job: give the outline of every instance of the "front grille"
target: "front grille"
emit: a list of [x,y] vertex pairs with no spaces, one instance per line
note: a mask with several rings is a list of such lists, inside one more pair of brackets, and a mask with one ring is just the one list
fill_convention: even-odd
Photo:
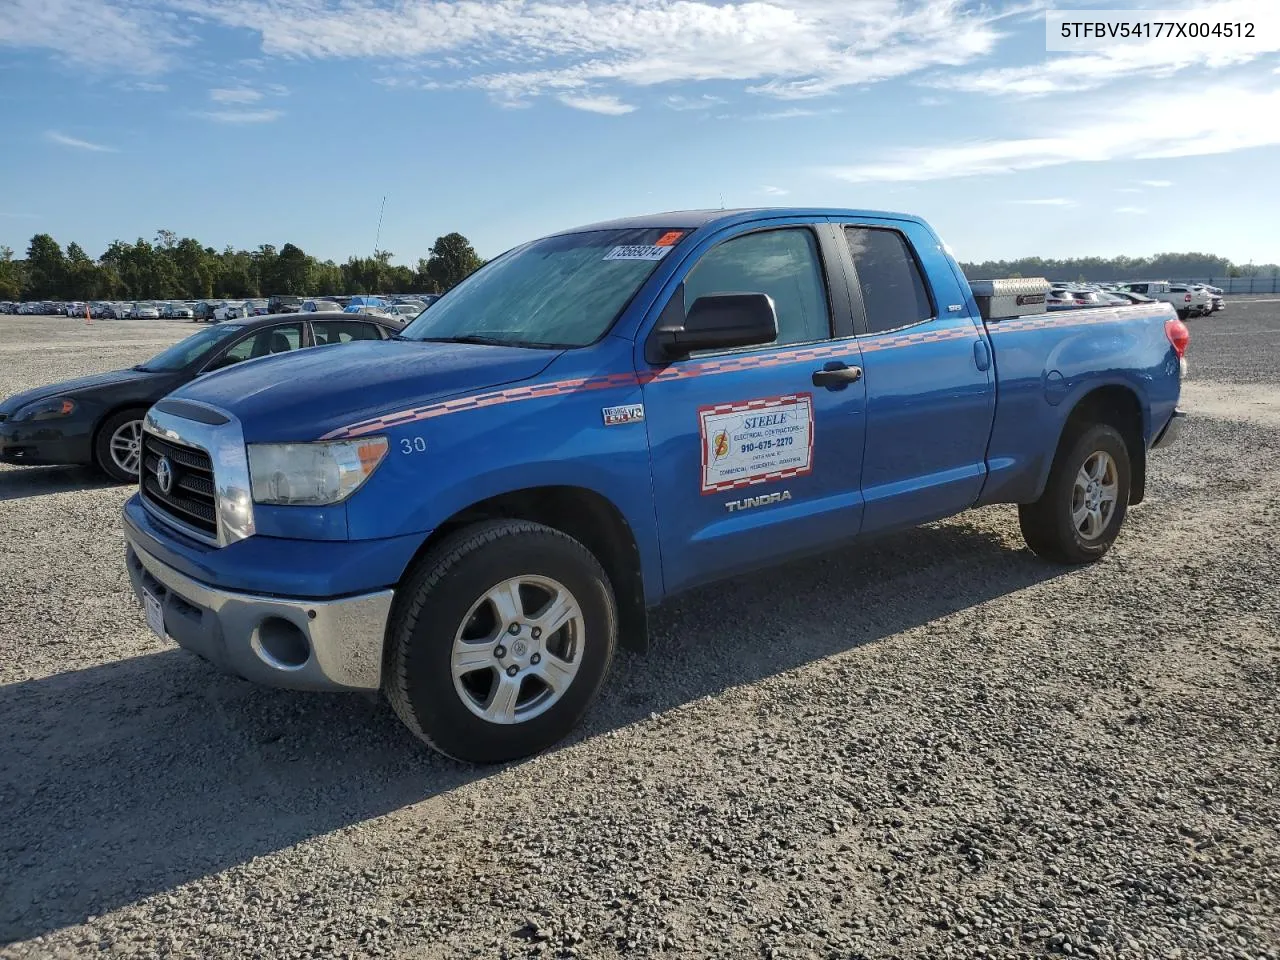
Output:
[[[141,488],[145,498],[162,514],[185,526],[215,538],[217,531],[214,484],[211,458],[205,451],[162,439],[150,433],[144,433],[142,465]],[[157,478],[161,458],[168,458],[173,482],[167,495],[161,488]]]

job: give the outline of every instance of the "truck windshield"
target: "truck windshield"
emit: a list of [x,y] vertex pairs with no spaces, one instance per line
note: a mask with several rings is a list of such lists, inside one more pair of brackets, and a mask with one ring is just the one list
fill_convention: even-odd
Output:
[[183,340],[135,368],[141,371],[148,372],[177,371],[185,368],[205,354],[217,344],[227,339],[240,331],[242,327],[235,325],[222,324],[207,328]]
[[646,228],[584,232],[545,238],[510,251],[470,276],[406,327],[400,337],[407,339],[481,342],[536,347],[575,347],[588,345],[604,334],[664,257],[688,231]]

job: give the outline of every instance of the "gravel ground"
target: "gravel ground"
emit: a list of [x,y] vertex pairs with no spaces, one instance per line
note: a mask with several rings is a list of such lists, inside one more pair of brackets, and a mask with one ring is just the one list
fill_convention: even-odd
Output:
[[[1182,444],[1153,458],[1149,495],[1104,563],[1070,571],[1041,563],[1023,548],[1012,508],[994,508],[687,596],[658,612],[651,653],[621,656],[586,726],[563,748],[508,768],[466,768],[425,751],[375,699],[268,691],[223,676],[146,632],[123,573],[117,515],[128,491],[102,485],[81,470],[0,470],[0,577],[0,945],[0,956],[492,957],[653,956],[916,958],[1057,955],[1142,958],[1280,958],[1280,726],[1275,707],[1280,678],[1280,303],[1233,303],[1222,316],[1192,322],[1190,421]],[[191,328],[180,323],[103,323],[0,317],[0,393],[143,358]]]

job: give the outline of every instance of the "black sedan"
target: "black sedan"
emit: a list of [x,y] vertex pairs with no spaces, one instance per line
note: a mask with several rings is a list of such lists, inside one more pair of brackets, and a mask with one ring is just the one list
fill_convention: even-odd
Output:
[[138,366],[34,389],[13,396],[0,403],[0,462],[19,465],[92,464],[118,482],[136,481],[139,465],[142,420],[150,405],[196,377],[250,359],[316,346],[346,343],[355,340],[386,339],[398,332],[403,325],[392,319],[340,314],[287,314],[228,321],[200,331]]

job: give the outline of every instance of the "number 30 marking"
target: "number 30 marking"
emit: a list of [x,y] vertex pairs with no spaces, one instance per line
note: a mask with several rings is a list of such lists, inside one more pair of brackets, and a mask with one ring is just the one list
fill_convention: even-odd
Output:
[[425,439],[421,437],[415,437],[413,438],[401,438],[399,442],[402,454],[422,453],[426,451],[427,447]]

